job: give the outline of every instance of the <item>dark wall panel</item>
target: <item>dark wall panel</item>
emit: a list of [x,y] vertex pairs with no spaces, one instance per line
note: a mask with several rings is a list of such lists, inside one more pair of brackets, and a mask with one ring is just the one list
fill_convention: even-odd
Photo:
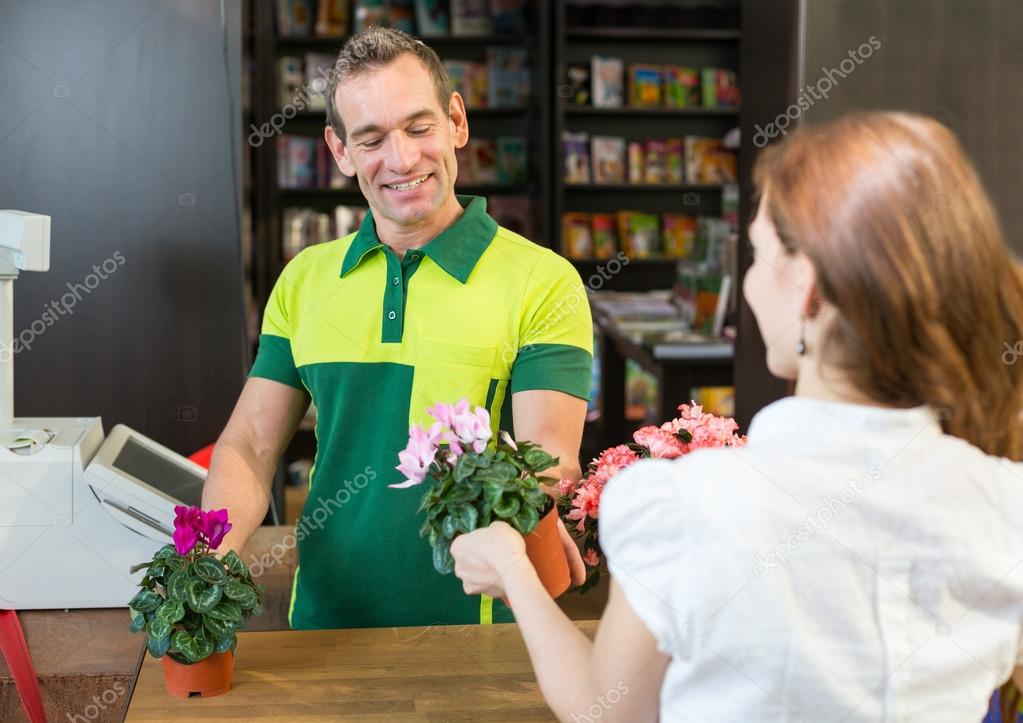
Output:
[[239,79],[241,31],[238,1],[227,2],[228,70],[224,61],[219,3],[215,0],[70,0],[58,3],[0,3],[0,206],[52,215],[51,271],[22,274],[15,287],[15,332],[31,343],[15,355],[15,411],[18,416],[102,415],[105,429],[123,422],[185,454],[216,439],[238,395],[244,374],[237,212],[232,147],[237,144]]

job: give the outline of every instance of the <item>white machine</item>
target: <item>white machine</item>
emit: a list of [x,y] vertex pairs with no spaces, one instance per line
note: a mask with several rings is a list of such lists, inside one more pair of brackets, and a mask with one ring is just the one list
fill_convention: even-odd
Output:
[[116,426],[105,441],[99,417],[69,418],[13,418],[13,283],[21,270],[48,271],[50,217],[0,209],[0,466],[0,609],[30,609],[124,607],[133,596],[143,573],[130,574],[130,566],[148,560],[159,547],[171,541],[175,504],[199,505],[206,472],[202,467],[122,425]]

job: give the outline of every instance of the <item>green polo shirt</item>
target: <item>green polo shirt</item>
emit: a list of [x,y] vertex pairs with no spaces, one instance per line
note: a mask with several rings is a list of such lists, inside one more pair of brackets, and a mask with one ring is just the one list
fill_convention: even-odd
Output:
[[458,196],[464,211],[455,223],[418,250],[409,250],[402,260],[377,238],[371,213],[355,234],[306,249],[284,267],[265,310],[258,354],[251,373],[309,392],[317,410],[317,451],[306,504],[296,529],[298,556],[289,619],[293,628],[328,628],[512,622],[511,612],[499,601],[465,595],[460,580],[433,570],[430,546],[417,534],[425,518],[416,511],[425,488],[393,489],[387,486],[403,479],[396,469],[398,452],[406,446],[410,424],[431,422],[424,410],[436,402],[453,403],[464,397],[490,411],[494,429],[513,430],[511,396],[518,391],[545,389],[587,399],[592,361],[592,328],[588,304],[579,274],[565,259],[500,226],[487,214],[484,198]]

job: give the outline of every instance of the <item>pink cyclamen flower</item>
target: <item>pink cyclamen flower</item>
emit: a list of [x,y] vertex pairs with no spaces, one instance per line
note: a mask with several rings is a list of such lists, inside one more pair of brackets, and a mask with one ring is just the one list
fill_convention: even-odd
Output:
[[583,556],[583,560],[585,564],[591,567],[595,567],[599,565],[599,557],[596,550],[592,549],[587,550]]
[[182,556],[188,554],[194,547],[198,541],[198,535],[202,527],[203,514],[200,508],[193,506],[189,507],[178,505],[174,507],[175,513],[173,539],[177,553]]
[[567,496],[571,494],[576,487],[576,482],[570,479],[562,479],[556,484],[555,488],[560,496]]
[[468,400],[463,398],[454,407],[451,414],[449,427],[462,445],[471,446],[474,452],[480,453],[486,449],[487,444],[492,436],[489,413],[482,407],[470,408]]
[[228,512],[226,508],[218,510],[211,510],[207,512],[202,512],[202,532],[206,539],[207,545],[210,549],[217,549],[225,536],[232,529],[232,525],[228,520]]
[[394,488],[405,488],[421,484],[425,478],[428,470],[435,458],[441,437],[441,425],[439,422],[432,425],[428,431],[417,425],[410,426],[408,447],[398,454],[400,463],[396,468],[405,478],[405,482],[389,485]]
[[599,518],[599,504],[604,485],[602,482],[586,479],[578,488],[571,502],[574,509],[568,512],[567,518],[577,522],[576,529],[580,532],[584,532],[587,518],[595,519]]
[[593,461],[592,466],[594,470],[593,476],[601,482],[605,482],[611,479],[615,474],[639,460],[640,456],[626,445],[618,445],[618,446],[606,449]]

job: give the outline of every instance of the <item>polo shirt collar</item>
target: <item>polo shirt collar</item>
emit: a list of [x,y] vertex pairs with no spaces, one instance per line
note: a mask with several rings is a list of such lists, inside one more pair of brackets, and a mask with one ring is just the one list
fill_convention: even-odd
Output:
[[[464,211],[455,222],[426,244],[420,250],[452,277],[465,284],[479,259],[488,247],[498,229],[496,221],[486,213],[486,200],[482,197],[457,195],[457,199]],[[371,210],[365,217],[343,260],[340,276],[344,277],[359,265],[368,254],[384,245],[377,237]]]

